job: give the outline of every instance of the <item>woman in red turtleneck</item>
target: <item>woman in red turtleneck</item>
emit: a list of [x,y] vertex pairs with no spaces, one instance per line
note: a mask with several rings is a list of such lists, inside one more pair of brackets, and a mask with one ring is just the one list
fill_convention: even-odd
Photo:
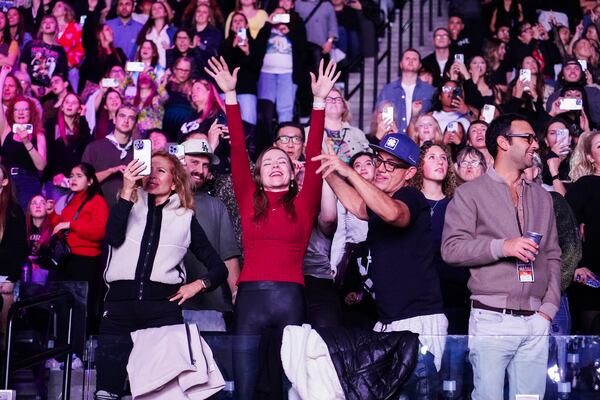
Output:
[[[100,267],[101,243],[105,236],[105,228],[109,211],[108,206],[101,193],[100,185],[96,177],[96,170],[89,163],[82,163],[72,168],[69,180],[72,193],[65,208],[55,221],[56,225],[53,231],[53,235],[65,230],[68,244],[72,253],[57,267],[54,279],[60,281],[88,281],[88,325],[92,330],[92,334],[96,330],[99,322],[101,278]],[[77,354],[83,349],[75,348]]]
[[321,176],[315,173],[320,163],[311,161],[321,150],[324,128],[325,99],[339,75],[335,73],[335,63],[330,63],[324,71],[321,60],[318,79],[311,72],[311,83],[314,100],[306,156],[305,175],[302,191],[298,190],[292,162],[287,153],[276,147],[267,148],[258,156],[254,170],[250,170],[240,111],[235,92],[238,68],[231,74],[223,58],[211,58],[206,69],[225,94],[226,112],[231,142],[231,161],[233,186],[240,213],[242,229],[242,239],[245,261],[239,280],[234,313],[233,333],[238,335],[233,348],[235,385],[240,399],[254,399],[254,388],[257,371],[256,365],[258,344],[255,337],[269,329],[281,333],[286,325],[301,325],[305,319],[305,306],[302,262],[319,208],[322,183]]
[[309,160],[320,153],[323,136],[325,99],[337,78],[334,62],[324,68],[321,62],[318,78],[311,74],[311,83],[314,99],[309,136],[306,152],[306,169],[303,187],[299,193],[294,177],[293,165],[288,155],[280,149],[271,147],[263,151],[257,159],[254,171],[250,170],[239,107],[235,91],[238,67],[231,74],[223,59],[219,60],[214,58],[209,61],[208,73],[213,77],[224,93],[229,131],[231,136],[231,159],[233,187],[240,211],[245,262],[240,276],[234,315],[234,334],[255,335],[263,333],[266,328],[282,329],[287,325],[298,325],[303,322],[305,313],[302,262],[313,225],[319,209],[322,181],[319,175],[315,173],[320,163]]

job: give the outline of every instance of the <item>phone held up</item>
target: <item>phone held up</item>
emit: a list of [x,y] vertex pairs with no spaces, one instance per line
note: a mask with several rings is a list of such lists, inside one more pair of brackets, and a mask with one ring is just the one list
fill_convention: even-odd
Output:
[[151,167],[152,147],[150,139],[139,139],[134,141],[133,146],[134,151],[133,156],[134,160],[138,160],[144,163],[145,167],[143,171],[138,175],[143,176],[149,176],[151,172]]

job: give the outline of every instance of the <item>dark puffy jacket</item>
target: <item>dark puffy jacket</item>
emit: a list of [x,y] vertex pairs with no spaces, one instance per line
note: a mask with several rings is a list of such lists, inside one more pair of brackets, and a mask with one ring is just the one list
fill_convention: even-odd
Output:
[[328,349],[347,400],[381,400],[391,398],[397,394],[414,369],[417,361],[417,354],[419,343],[417,334],[408,331],[385,333],[381,333],[365,330],[341,328],[322,328],[316,330],[327,345]]

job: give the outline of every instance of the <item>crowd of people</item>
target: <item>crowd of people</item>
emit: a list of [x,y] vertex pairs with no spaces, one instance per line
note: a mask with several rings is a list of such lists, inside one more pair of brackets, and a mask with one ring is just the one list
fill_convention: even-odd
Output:
[[[600,201],[600,88],[600,8],[595,1],[451,1],[448,23],[433,30],[431,55],[406,48],[400,55],[400,77],[381,89],[368,131],[355,126],[338,78],[352,72],[351,58],[372,55],[376,28],[393,8],[392,2],[291,0],[266,1],[160,0],[16,0],[0,12],[0,293],[2,297],[2,331],[16,282],[87,281],[87,334],[97,334],[98,399],[118,399],[124,392],[127,360],[132,347],[131,331],[192,321],[205,331],[227,331],[243,337],[234,347],[237,392],[252,399],[258,368],[250,372],[257,336],[282,332],[285,326],[308,323],[317,328],[344,326],[386,332],[408,330],[419,334],[429,357],[418,356],[433,371],[422,379],[434,379],[445,357],[445,334],[469,334],[469,358],[474,370],[474,399],[495,399],[504,389],[504,375],[508,371],[511,394],[544,394],[549,334],[600,334],[600,222],[596,208]],[[140,139],[151,142],[152,157],[144,162],[133,156]],[[488,335],[512,335],[500,347]],[[436,385],[416,385],[423,399]],[[56,257],[56,248],[67,243],[68,254]],[[79,358],[84,344],[75,342]]]

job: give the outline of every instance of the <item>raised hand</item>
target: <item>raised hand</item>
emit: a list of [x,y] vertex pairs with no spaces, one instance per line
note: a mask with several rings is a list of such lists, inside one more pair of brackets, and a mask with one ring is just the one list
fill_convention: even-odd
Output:
[[333,148],[332,143],[328,141],[327,144],[327,151],[319,155],[312,158],[312,161],[321,161],[321,166],[317,169],[316,174],[322,174],[324,180],[326,178],[332,173],[336,173],[342,177],[347,178],[353,170],[349,165],[341,160],[335,152]]
[[323,101],[329,93],[332,88],[334,84],[340,76],[341,72],[336,72],[336,62],[330,61],[324,72],[323,67],[324,61],[321,59],[318,70],[318,77],[316,78],[312,72],[310,73],[311,79],[311,86],[313,95],[316,100]]
[[122,193],[130,194],[136,186],[136,182],[141,178],[140,174],[144,171],[146,167],[145,163],[139,160],[134,159],[127,165],[123,171],[123,184]]
[[215,57],[211,57],[208,61],[209,67],[205,67],[205,71],[212,77],[220,88],[224,93],[230,92],[234,92],[236,87],[237,81],[237,75],[240,67],[235,68],[232,73],[229,72],[229,68],[222,56],[219,60]]

